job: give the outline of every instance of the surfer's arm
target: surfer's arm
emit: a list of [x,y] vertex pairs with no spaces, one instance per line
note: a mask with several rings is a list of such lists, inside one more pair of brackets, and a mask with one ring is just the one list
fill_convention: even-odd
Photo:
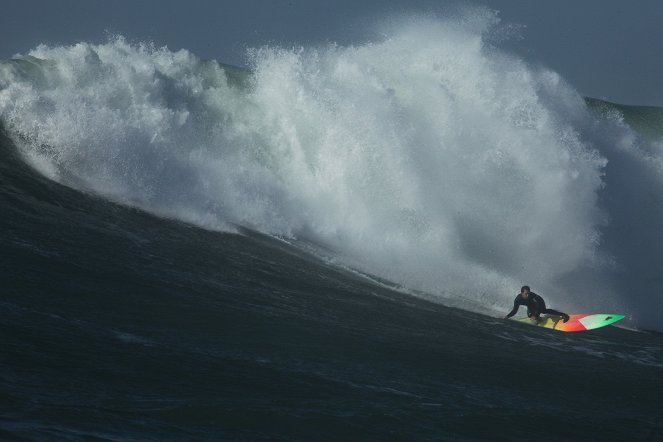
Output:
[[506,315],[504,319],[507,319],[511,317],[517,313],[519,306],[517,299],[515,300],[514,301],[514,305],[512,310]]

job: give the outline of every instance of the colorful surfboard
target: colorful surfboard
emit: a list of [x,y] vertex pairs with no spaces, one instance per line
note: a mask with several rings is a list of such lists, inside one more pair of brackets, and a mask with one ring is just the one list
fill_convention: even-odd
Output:
[[518,322],[520,322],[565,332],[577,332],[590,330],[610,325],[624,318],[624,315],[606,314],[571,314],[568,322],[564,323],[560,317],[554,316],[549,316],[545,315],[541,317],[541,321],[537,323],[528,318],[518,319]]

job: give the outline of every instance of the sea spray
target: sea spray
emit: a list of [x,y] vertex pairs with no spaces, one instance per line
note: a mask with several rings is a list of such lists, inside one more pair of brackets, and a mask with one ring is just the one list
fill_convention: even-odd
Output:
[[[83,43],[66,47],[42,46],[0,67],[0,117],[28,161],[54,180],[165,216],[225,231],[235,224],[323,245],[352,266],[468,308],[504,309],[521,283],[529,283],[556,308],[619,309],[647,326],[661,305],[660,297],[623,296],[623,287],[636,280],[640,290],[653,290],[660,281],[638,279],[639,260],[614,228],[629,230],[627,237],[644,247],[648,259],[655,259],[661,235],[648,245],[647,234],[661,218],[661,206],[636,232],[622,210],[642,210],[645,203],[631,198],[643,181],[628,178],[645,167],[650,192],[660,188],[660,168],[643,159],[638,137],[619,121],[600,119],[588,111],[581,96],[552,71],[532,66],[488,43],[497,20],[493,13],[452,19],[426,18],[395,20],[381,28],[382,38],[347,47],[332,44],[314,48],[263,47],[249,51],[251,68],[241,82],[230,81],[226,69],[214,62],[204,61],[185,50],[175,52],[145,44],[133,45],[119,37],[101,45]],[[613,165],[610,154],[624,161]]]

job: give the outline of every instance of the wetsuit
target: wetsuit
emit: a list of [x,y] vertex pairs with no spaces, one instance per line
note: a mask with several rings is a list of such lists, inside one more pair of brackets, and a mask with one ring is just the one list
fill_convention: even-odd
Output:
[[568,316],[565,314],[555,310],[546,308],[545,302],[542,297],[535,293],[530,291],[527,299],[524,299],[519,293],[514,300],[514,306],[511,312],[506,317],[508,318],[516,314],[520,306],[523,305],[527,306],[527,313],[528,317],[537,316],[541,314],[548,314],[566,317]]

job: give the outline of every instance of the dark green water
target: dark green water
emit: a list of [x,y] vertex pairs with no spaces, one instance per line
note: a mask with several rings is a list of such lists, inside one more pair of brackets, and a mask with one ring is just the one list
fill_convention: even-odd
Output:
[[663,108],[651,106],[636,106],[619,104],[597,99],[586,97],[585,100],[589,108],[594,110],[603,115],[613,113],[620,116],[626,124],[632,128],[647,141],[652,142],[659,142],[663,141]]

